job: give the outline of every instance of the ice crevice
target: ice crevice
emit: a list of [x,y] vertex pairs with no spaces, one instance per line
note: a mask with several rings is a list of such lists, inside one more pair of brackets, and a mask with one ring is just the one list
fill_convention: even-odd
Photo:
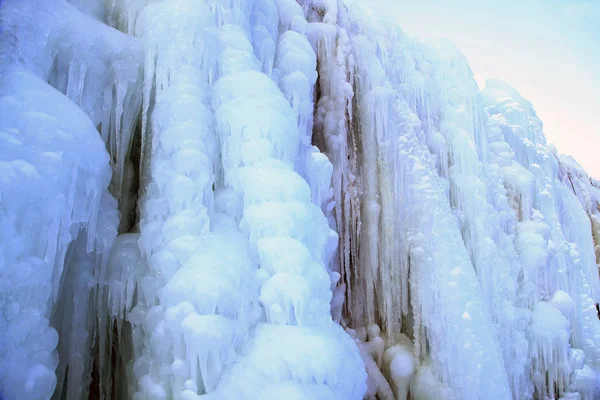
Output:
[[492,79],[479,89],[465,57],[446,41],[421,42],[404,34],[386,11],[361,0],[5,0],[0,9],[0,257],[0,397],[6,400],[91,398],[149,400],[240,399],[473,399],[591,400],[600,397],[600,322],[597,309],[600,298],[600,185],[576,161],[547,143],[533,105],[507,84]]

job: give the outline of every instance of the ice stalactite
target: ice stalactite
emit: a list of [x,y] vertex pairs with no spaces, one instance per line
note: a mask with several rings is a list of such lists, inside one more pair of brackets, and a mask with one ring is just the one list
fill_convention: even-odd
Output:
[[527,348],[525,329],[530,309],[517,301],[520,267],[514,243],[516,219],[507,199],[502,177],[497,164],[490,160],[491,156],[483,101],[466,60],[454,46],[443,42],[425,48],[425,60],[432,66],[431,77],[436,83],[435,101],[424,100],[424,107],[429,110],[425,117],[429,119],[425,131],[426,137],[437,139],[428,141],[428,146],[437,161],[438,174],[448,181],[448,194],[450,203],[459,223],[463,240],[476,273],[486,303],[489,307],[510,381],[511,390],[515,396],[520,396],[528,390],[522,378],[525,366]]
[[[146,76],[143,120],[147,119],[143,146],[147,161],[142,177],[146,190],[141,200],[140,245],[150,273],[141,279],[138,304],[130,313],[136,347],[130,382],[134,398],[195,398],[204,393],[223,398],[265,398],[265,393],[317,394],[360,397],[364,371],[353,342],[330,318],[331,287],[339,277],[325,269],[334,252],[337,236],[329,227],[320,207],[327,201],[327,160],[315,156],[309,138],[312,107],[311,86],[316,78],[313,52],[306,39],[298,34],[279,35],[278,10],[273,2],[216,2],[174,1],[148,5],[133,17],[135,32],[144,42],[146,51]],[[302,357],[328,349],[331,354],[324,365],[308,370],[299,369],[307,362],[287,350],[290,340],[310,343]],[[266,345],[280,348],[269,363],[261,358]],[[242,387],[235,382],[249,377],[257,380],[254,384]],[[190,47],[189,57],[176,58],[176,50]],[[269,74],[276,74],[286,99]],[[293,168],[314,182],[309,186]]]
[[[278,41],[274,74],[278,76],[284,97],[273,81],[266,76],[255,72],[242,72],[223,77],[215,85],[217,97],[213,102],[218,118],[229,117],[227,124],[219,128],[223,149],[225,183],[242,196],[240,228],[249,234],[251,248],[258,256],[260,291],[259,300],[263,307],[265,315],[254,331],[235,364],[227,371],[214,396],[220,398],[349,398],[363,395],[364,371],[353,341],[330,318],[331,287],[337,279],[328,273],[327,266],[335,251],[337,236],[329,227],[321,208],[325,200],[323,184],[329,169],[319,171],[312,167],[316,162],[327,167],[327,160],[315,156],[307,136],[312,96],[308,87],[314,79],[314,56],[306,39],[298,32],[285,32]],[[236,383],[249,377],[256,381],[256,385],[242,386]],[[263,95],[260,100],[252,96],[258,88]],[[302,346],[301,351],[289,351],[293,344]],[[247,109],[243,114],[238,111],[242,103]],[[279,1],[279,10],[290,6]],[[305,174],[310,186],[301,177],[298,172]],[[269,106],[269,115],[262,112]],[[269,352],[266,346],[276,349]]]
[[421,43],[404,35],[383,9],[359,0],[6,0],[0,10],[0,170],[0,311],[0,373],[0,395],[7,399],[245,399],[597,399],[600,364],[600,324],[595,306],[600,298],[597,261],[600,257],[600,186],[573,160],[547,144],[533,106],[509,85],[493,80],[481,92],[465,59],[455,47],[443,42]]
[[103,337],[96,317],[103,310],[100,306],[102,296],[99,292],[100,284],[103,280],[106,266],[109,261],[108,253],[118,225],[118,213],[112,197],[105,197],[101,206],[102,214],[99,215],[99,233],[106,241],[99,252],[89,252],[86,245],[88,235],[84,230],[70,245],[66,258],[64,277],[61,285],[59,297],[55,304],[51,324],[59,333],[59,342],[57,348],[60,362],[57,369],[57,384],[53,398],[87,398],[90,392],[94,353],[90,352]]
[[97,397],[102,395],[106,398],[127,398],[127,364],[131,360],[134,349],[132,326],[129,320],[130,314],[140,294],[140,283],[143,276],[147,271],[146,263],[142,261],[138,243],[139,233],[130,233],[117,236],[111,250],[106,268],[98,285],[96,327],[96,341],[93,348],[94,354],[94,361],[90,391]]
[[[357,249],[346,247],[343,251],[357,251],[359,262],[353,268],[353,275],[364,277],[348,287],[348,305],[363,303],[363,310],[349,315],[351,323],[358,329],[374,322],[382,325],[388,346],[392,346],[402,331],[408,333],[415,342],[415,354],[426,370],[417,373],[414,396],[428,392],[419,381],[437,376],[455,395],[478,398],[473,385],[464,386],[451,378],[459,371],[448,372],[436,365],[443,347],[432,346],[430,340],[439,341],[439,335],[430,332],[439,321],[428,320],[418,301],[417,266],[423,262],[411,247],[410,218],[414,214],[404,185],[408,179],[403,173],[408,157],[394,141],[412,131],[433,157],[436,179],[456,218],[462,239],[456,246],[466,250],[469,257],[456,265],[455,272],[474,269],[477,279],[469,284],[473,287],[472,299],[482,296],[477,315],[487,322],[487,331],[479,328],[477,335],[488,342],[484,347],[500,350],[503,360],[496,379],[505,376],[514,398],[570,393],[569,373],[568,332],[576,330],[593,341],[596,319],[590,313],[598,281],[595,262],[591,259],[588,230],[574,227],[588,225],[556,179],[556,166],[543,160],[549,159],[539,120],[530,122],[511,107],[509,119],[516,117],[511,128],[525,133],[527,141],[518,142],[497,117],[488,118],[484,110],[486,103],[481,96],[466,62],[457,50],[446,44],[418,44],[395,32],[394,26],[375,27],[367,13],[351,8],[347,22],[355,66],[353,122],[358,164],[358,180],[361,186],[359,229],[353,228],[360,239]],[[581,329],[546,325],[561,340],[550,345],[536,344],[541,331],[532,327],[533,321],[546,321],[552,314],[540,318],[536,303],[552,298],[561,289],[573,294],[583,291]],[[557,192],[550,193],[535,182],[541,174]],[[544,196],[555,198],[542,209],[535,201]],[[474,313],[466,311],[459,317],[471,321]],[[545,354],[543,363],[535,363],[540,351]],[[590,195],[579,195],[582,203],[589,202]],[[479,379],[465,370],[465,379]],[[563,241],[565,247],[553,248],[553,244]],[[386,287],[397,275],[399,282]],[[400,247],[398,256],[387,257]],[[407,291],[402,282],[412,282]],[[422,163],[429,155],[419,155]],[[474,350],[469,343],[466,354]],[[594,355],[593,345],[586,350]],[[572,347],[579,341],[572,337]],[[423,253],[431,258],[432,250]],[[532,246],[543,246],[538,252]],[[545,218],[557,222],[547,224]],[[504,399],[507,392],[497,394]],[[399,126],[398,134],[391,133]]]
[[[424,73],[410,70],[409,63],[398,77],[395,65],[389,58],[398,56],[397,49],[407,45],[407,40],[400,35],[394,36],[394,42],[369,29],[368,21],[358,9],[351,9],[344,23],[351,27],[348,33],[353,62],[354,105],[351,137],[350,158],[357,161],[356,172],[360,187],[360,213],[355,214],[356,220],[338,220],[338,225],[351,224],[357,239],[353,249],[346,247],[342,250],[355,256],[351,268],[353,280],[348,291],[350,320],[357,328],[373,323],[381,323],[389,348],[400,340],[403,332],[408,332],[415,342],[414,352],[418,360],[432,359],[434,374],[441,383],[439,396],[455,396],[459,398],[479,398],[490,384],[496,385],[498,398],[506,398],[508,385],[494,329],[468,254],[461,239],[453,245],[426,241],[427,237],[435,237],[441,231],[458,233],[458,227],[450,216],[440,218],[449,205],[443,203],[445,185],[432,168],[434,160],[418,139],[428,132],[421,132],[422,108],[434,106],[425,104],[421,94],[403,93],[403,88],[412,83],[407,76],[416,80]],[[453,357],[462,358],[460,363],[472,361],[489,367],[486,374],[474,374],[476,366],[450,372],[443,366]],[[442,316],[429,307],[432,301],[436,303],[449,301],[453,304]],[[452,295],[452,286],[458,284],[469,294],[457,299]],[[441,214],[429,224],[411,219],[416,217],[429,218],[437,209]],[[465,329],[449,335],[448,330],[460,323]],[[438,276],[449,274],[438,282],[429,282],[427,276]],[[426,290],[420,287],[426,283],[442,286]],[[450,253],[446,245],[455,247],[452,262],[448,257]],[[427,298],[432,292],[439,296],[436,301]],[[411,368],[407,367],[408,375],[404,379],[412,380]],[[460,353],[448,353],[453,349],[464,348]],[[395,371],[402,370],[402,364],[395,367]]]
[[[136,32],[145,44],[147,74],[144,85],[144,116],[149,122],[145,128],[143,147],[146,160],[141,174],[145,189],[140,200],[140,245],[148,270],[140,280],[137,304],[128,317],[133,326],[134,355],[129,368],[129,389],[134,398],[177,398],[184,392],[204,392],[213,389],[223,363],[230,361],[234,352],[235,324],[226,317],[234,317],[247,298],[242,293],[252,293],[251,279],[242,273],[251,266],[232,234],[230,248],[222,245],[224,233],[210,234],[211,217],[215,211],[213,189],[215,182],[218,148],[209,101],[209,69],[204,61],[211,55],[202,39],[214,23],[209,5],[186,1],[153,3],[141,9],[136,21]],[[240,287],[239,301],[228,300],[224,289],[228,287],[235,293],[237,283],[246,282],[246,287]],[[174,49],[188,49],[187,56],[178,57]],[[195,288],[193,282],[204,282],[203,288]]]

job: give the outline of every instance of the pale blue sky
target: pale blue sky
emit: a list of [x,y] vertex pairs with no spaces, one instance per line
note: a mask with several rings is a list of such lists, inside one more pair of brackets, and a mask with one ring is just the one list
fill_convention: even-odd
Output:
[[513,86],[532,102],[544,124],[544,128],[548,141],[556,144],[560,152],[574,156],[590,174],[600,179],[600,0],[505,0],[501,1],[483,0],[400,0],[388,2],[394,4],[401,27],[407,32],[422,38],[445,37],[454,42],[466,56],[479,83],[483,85],[486,78],[495,77],[503,80]]
[[532,102],[544,124],[544,128],[548,141],[556,144],[560,152],[574,156],[590,174],[600,179],[600,0],[374,0],[370,1],[395,14],[405,32],[423,39],[444,37],[449,39],[456,44],[467,58],[481,87],[488,77],[500,78],[513,86]]

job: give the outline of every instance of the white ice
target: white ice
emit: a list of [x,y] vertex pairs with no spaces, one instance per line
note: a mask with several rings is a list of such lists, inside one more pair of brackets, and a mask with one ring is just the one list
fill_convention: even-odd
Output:
[[6,0],[1,4],[0,59],[0,396],[6,400],[106,398],[143,400],[254,399],[498,399],[591,400],[600,397],[600,326],[596,306],[600,299],[600,185],[577,162],[548,144],[533,106],[517,90],[495,79],[479,89],[465,57],[448,41],[419,42],[403,33],[387,9],[362,0]]

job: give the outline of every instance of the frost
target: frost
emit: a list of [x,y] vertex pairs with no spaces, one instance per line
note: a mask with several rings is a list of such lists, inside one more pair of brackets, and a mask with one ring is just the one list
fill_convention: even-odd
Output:
[[0,389],[6,399],[18,398],[41,399],[50,398],[54,391],[62,392],[67,366],[70,380],[75,383],[68,389],[69,397],[78,398],[86,393],[92,356],[88,351],[94,332],[94,320],[89,318],[96,313],[96,294],[94,289],[101,277],[117,227],[116,203],[107,190],[110,179],[109,159],[101,139],[88,116],[71,101],[38,77],[17,67],[8,67],[0,78],[0,129],[4,134],[0,148],[0,158],[3,171],[0,194],[0,243],[0,307],[3,311],[0,321],[0,360]]
[[446,41],[420,42],[404,35],[386,9],[359,0],[5,0],[0,11],[0,395],[6,399],[302,399],[594,399],[599,397],[600,339],[598,262],[600,258],[600,185],[575,162],[547,143],[533,105],[507,84],[491,79],[481,91],[461,51]]

